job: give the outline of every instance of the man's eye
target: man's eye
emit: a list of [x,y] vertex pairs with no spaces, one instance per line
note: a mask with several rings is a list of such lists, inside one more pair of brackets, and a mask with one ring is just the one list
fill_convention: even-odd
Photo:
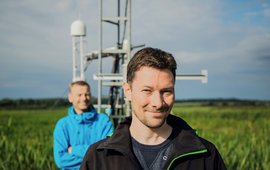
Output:
[[163,95],[166,96],[172,95],[173,93],[173,91],[169,90],[165,91],[163,91]]
[[164,95],[167,96],[171,95],[173,93],[171,92],[167,91],[169,92],[164,92]]
[[145,89],[141,91],[144,92],[146,94],[150,94],[151,92],[152,91],[148,89]]

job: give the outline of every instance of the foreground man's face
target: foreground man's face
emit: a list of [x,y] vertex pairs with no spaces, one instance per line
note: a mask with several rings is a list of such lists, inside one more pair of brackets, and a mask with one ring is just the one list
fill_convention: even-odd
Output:
[[172,73],[167,69],[160,70],[158,69],[147,67],[141,67],[135,74],[135,76],[131,84],[125,84],[124,87],[126,97],[131,101],[133,118],[138,119],[141,123],[150,128],[157,128],[161,127],[164,123],[173,106],[175,97],[174,90],[174,78]]

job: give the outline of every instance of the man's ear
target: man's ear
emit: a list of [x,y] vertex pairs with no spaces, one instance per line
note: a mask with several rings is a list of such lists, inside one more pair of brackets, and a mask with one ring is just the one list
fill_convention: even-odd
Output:
[[129,83],[125,82],[123,84],[124,93],[126,98],[130,101],[131,101],[131,87]]
[[68,95],[68,99],[71,104],[73,101],[72,95],[69,93]]

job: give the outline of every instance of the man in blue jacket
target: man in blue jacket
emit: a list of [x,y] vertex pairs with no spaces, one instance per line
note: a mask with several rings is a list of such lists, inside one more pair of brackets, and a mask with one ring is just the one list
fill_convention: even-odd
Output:
[[57,166],[62,169],[79,169],[80,165],[87,150],[90,145],[100,140],[105,138],[113,133],[113,125],[108,116],[102,113],[98,114],[95,109],[91,104],[91,94],[90,87],[88,83],[84,81],[78,81],[70,83],[69,92],[68,98],[72,106],[68,110],[67,116],[60,119],[57,123],[54,130],[54,158]]

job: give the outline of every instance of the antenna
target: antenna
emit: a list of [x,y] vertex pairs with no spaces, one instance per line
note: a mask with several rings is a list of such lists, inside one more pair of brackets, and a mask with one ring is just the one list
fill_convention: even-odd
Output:
[[[83,47],[84,45],[84,38],[86,35],[86,27],[84,23],[80,20],[75,20],[71,25],[71,29],[70,33],[72,37],[72,48],[73,72],[73,77],[72,81],[83,80],[85,80],[84,68],[85,60]],[[79,68],[77,62],[77,61],[79,60],[80,66]],[[78,48],[77,46],[79,46],[79,50]]]

